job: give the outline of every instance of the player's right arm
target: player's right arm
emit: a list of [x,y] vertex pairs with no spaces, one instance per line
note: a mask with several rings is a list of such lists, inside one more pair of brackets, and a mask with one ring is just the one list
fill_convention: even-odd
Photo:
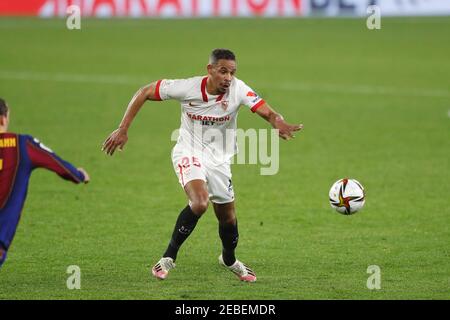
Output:
[[147,100],[158,101],[162,100],[160,96],[159,89],[161,80],[152,82],[152,83],[139,89],[135,94],[129,103],[121,122],[120,123],[118,128],[112,132],[104,142],[102,147],[102,151],[105,151],[109,155],[113,155],[117,147],[121,152],[128,140],[128,130],[139,111],[143,105]]
[[119,127],[110,134],[103,144],[102,150],[106,152],[109,155],[113,155],[116,149],[122,150],[128,139],[128,130],[132,122],[143,105],[147,100],[158,101],[173,99],[180,101],[184,100],[189,91],[197,82],[198,78],[192,78],[188,79],[166,79],[153,82],[137,91],[129,103]]

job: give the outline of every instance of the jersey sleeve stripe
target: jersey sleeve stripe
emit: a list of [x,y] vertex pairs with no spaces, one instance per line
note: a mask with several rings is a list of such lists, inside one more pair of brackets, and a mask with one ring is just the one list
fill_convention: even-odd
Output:
[[251,110],[253,113],[257,111],[256,110],[264,104],[265,104],[265,101],[262,99],[252,107]]
[[155,89],[155,94],[156,100],[161,101],[162,101],[160,94],[160,87],[162,80],[161,80],[157,81],[157,83]]
[[201,85],[201,89],[202,97],[204,102],[208,102],[208,99],[206,91],[207,79],[209,78],[205,77],[202,80]]

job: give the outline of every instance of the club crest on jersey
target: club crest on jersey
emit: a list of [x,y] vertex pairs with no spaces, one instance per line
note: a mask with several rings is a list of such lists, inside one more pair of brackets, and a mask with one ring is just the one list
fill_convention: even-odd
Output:
[[223,110],[226,110],[228,107],[228,101],[221,101],[221,106]]

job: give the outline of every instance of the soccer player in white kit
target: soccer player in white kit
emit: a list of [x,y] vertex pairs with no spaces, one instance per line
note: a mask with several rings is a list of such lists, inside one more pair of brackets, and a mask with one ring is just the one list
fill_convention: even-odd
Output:
[[172,160],[175,172],[189,200],[189,204],[182,210],[176,222],[170,242],[166,251],[152,269],[152,274],[159,279],[165,279],[171,269],[175,267],[175,262],[179,248],[194,229],[199,219],[207,210],[210,200],[219,222],[219,235],[222,241],[222,253],[219,257],[219,263],[237,275],[240,280],[250,282],[256,281],[256,272],[235,258],[235,251],[239,236],[235,208],[230,165],[231,159],[237,151],[236,142],[236,123],[238,110],[242,104],[269,122],[274,128],[279,130],[279,137],[288,140],[294,137],[294,132],[301,129],[303,125],[290,125],[247,85],[235,77],[236,69],[235,55],[228,49],[215,49],[211,54],[207,67],[208,75],[176,80],[165,79],[153,82],[139,90],[132,99],[119,126],[104,142],[103,149],[108,155],[113,155],[116,149],[122,150],[128,139],[127,132],[134,118],[146,100],[157,101],[175,99],[181,103],[181,125],[178,140],[172,151]]

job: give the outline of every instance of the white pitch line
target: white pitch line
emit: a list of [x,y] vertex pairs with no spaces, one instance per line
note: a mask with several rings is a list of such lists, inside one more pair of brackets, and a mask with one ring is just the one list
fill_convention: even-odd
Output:
[[137,85],[146,83],[144,80],[140,81],[139,78],[114,75],[98,75],[80,74],[58,73],[46,73],[24,72],[20,72],[0,71],[0,79],[11,80],[38,81],[70,82],[87,83],[104,84]]
[[280,89],[288,91],[306,91],[315,92],[313,91],[340,94],[351,94],[374,95],[384,95],[405,96],[428,97],[441,97],[445,98],[450,97],[450,91],[442,89],[435,89],[413,88],[405,89],[403,88],[374,85],[360,85],[330,84],[324,83],[320,84],[294,83],[285,83],[280,85]]
[[[315,84],[299,82],[289,82],[276,84],[261,83],[254,87],[261,88],[275,88],[279,90],[291,91],[320,92],[338,94],[380,95],[404,96],[419,97],[442,98],[450,98],[450,90],[440,89],[408,88],[410,89],[373,85],[364,85],[342,84],[320,83]],[[117,75],[113,75],[56,73],[29,72],[23,71],[18,72],[10,71],[0,71],[0,79],[9,80],[36,81],[43,81],[66,82],[103,84],[132,85],[141,86],[146,84],[155,79],[143,77],[133,77]]]

